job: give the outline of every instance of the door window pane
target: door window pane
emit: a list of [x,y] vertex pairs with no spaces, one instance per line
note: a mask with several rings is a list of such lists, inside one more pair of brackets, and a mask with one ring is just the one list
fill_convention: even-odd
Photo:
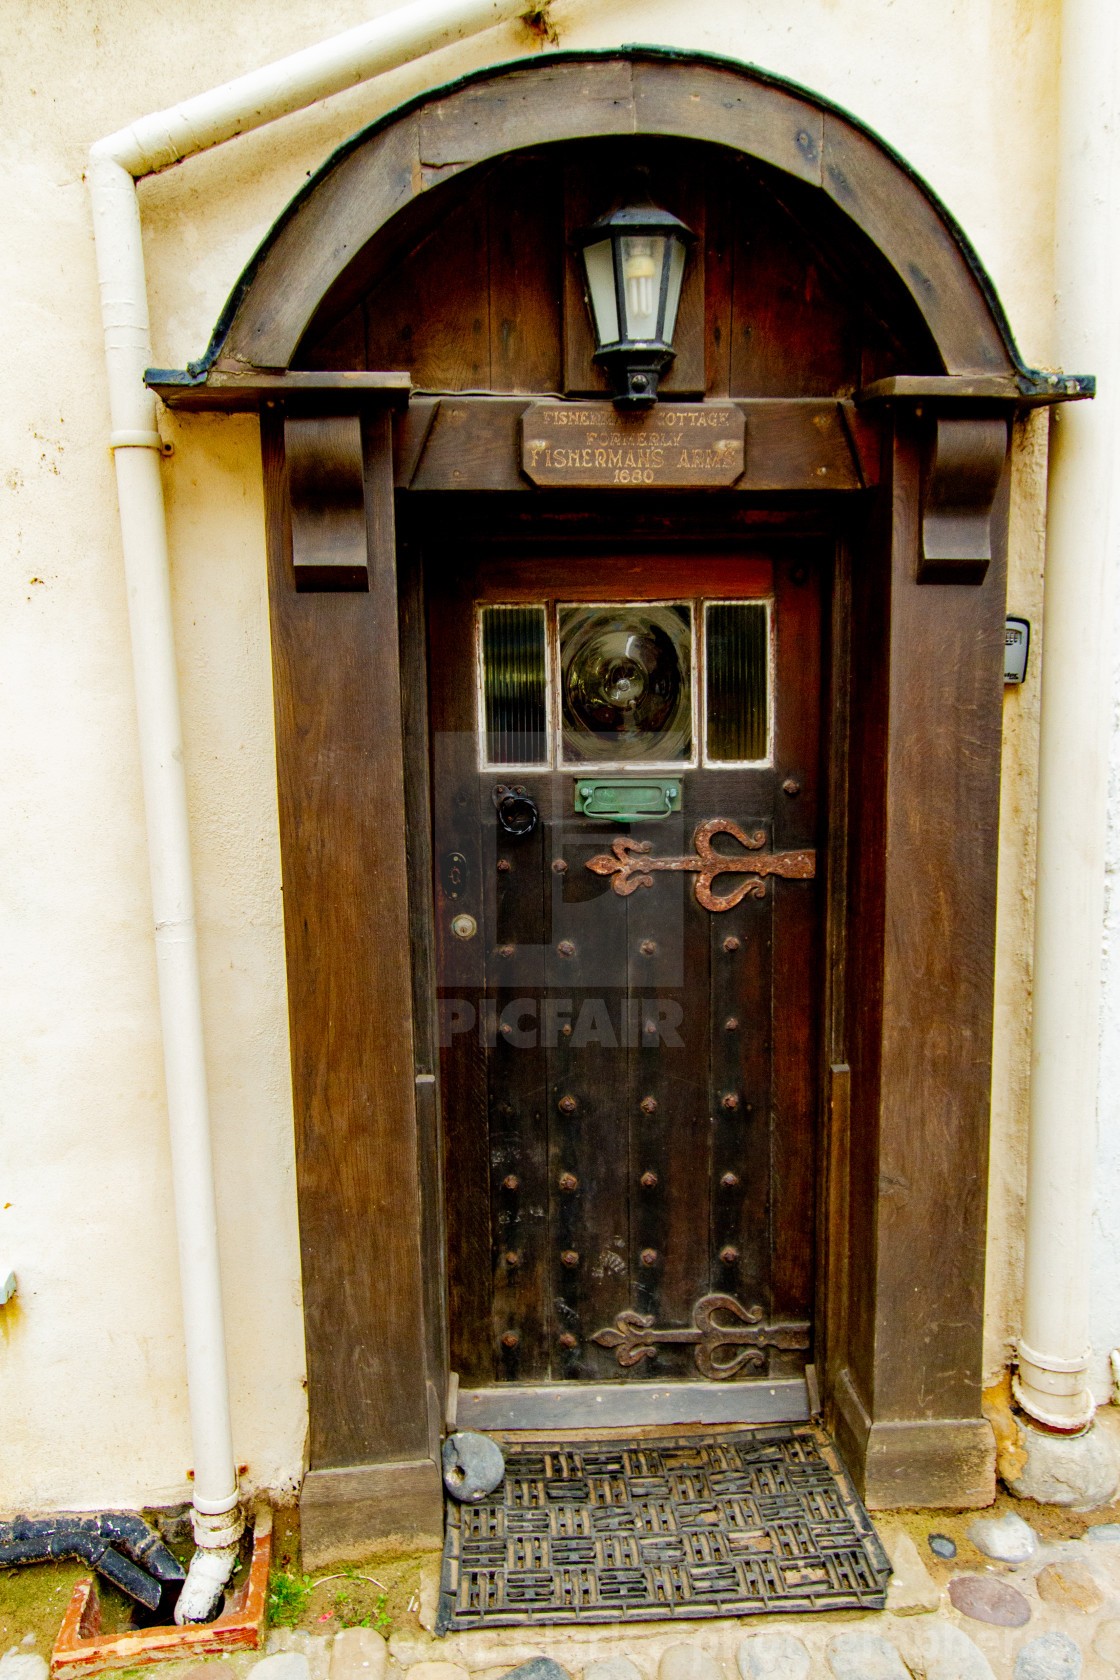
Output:
[[564,764],[658,763],[672,765],[690,762],[693,755],[692,690],[692,607],[684,603],[613,605],[561,605],[558,609],[561,753]]
[[705,607],[706,759],[714,763],[764,762],[769,756],[768,690],[769,686],[769,603],[756,602],[709,602]]
[[548,759],[546,688],[546,639],[545,608],[540,605],[500,605],[482,607],[480,615],[480,653],[486,765],[547,765]]

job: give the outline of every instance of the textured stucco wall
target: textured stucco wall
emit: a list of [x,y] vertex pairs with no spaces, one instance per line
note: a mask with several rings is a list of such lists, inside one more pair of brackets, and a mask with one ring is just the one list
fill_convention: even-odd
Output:
[[[89,208],[82,176],[88,143],[127,122],[389,8],[359,1],[264,3],[22,0],[0,12],[5,238],[0,244],[5,308],[0,567],[0,766],[7,818],[0,830],[6,933],[1,946],[0,1265],[18,1270],[20,1295],[0,1316],[0,1506],[124,1504],[182,1496],[190,1460],[141,795]],[[176,449],[165,470],[197,883],[236,1445],[251,1482],[276,1487],[299,1477],[306,1429],[258,442],[252,418],[164,419]],[[1045,363],[1049,344],[1055,6],[1045,0],[750,0],[558,0],[554,14],[565,47],[666,43],[738,55],[831,96],[871,124],[924,174],[969,232],[995,279],[1027,359]],[[462,44],[146,182],[141,187],[156,363],[178,365],[200,353],[238,271],[283,205],[340,140],[406,96],[475,67],[539,49],[519,25]],[[1015,1323],[1026,1052],[1036,687],[1007,700],[988,1360],[997,1366]],[[1011,606],[1037,619],[1046,421],[1020,431],[1015,474]]]

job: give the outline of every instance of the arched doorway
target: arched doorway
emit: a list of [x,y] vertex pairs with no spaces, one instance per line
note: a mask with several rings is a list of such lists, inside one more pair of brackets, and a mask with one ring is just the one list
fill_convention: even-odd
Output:
[[[873,135],[802,92],[713,60],[638,51],[568,56],[488,73],[414,103],[343,148],[291,207],[245,274],[203,363],[187,376],[152,376],[164,400],[183,407],[260,407],[268,504],[279,778],[312,1447],[303,1521],[319,1553],[438,1522],[437,1447],[454,1369],[472,1392],[534,1389],[546,1409],[613,1382],[623,1408],[704,1383],[696,1307],[717,1294],[737,1303],[702,1322],[770,1330],[758,1390],[806,1405],[808,1357],[831,1425],[871,1505],[985,1502],[994,1458],[979,1393],[998,797],[1007,421],[1015,406],[1060,394],[1021,365],[979,262],[941,207]],[[539,406],[603,400],[570,232],[608,206],[620,176],[640,162],[656,194],[700,236],[686,282],[663,414],[733,405],[745,428],[744,468],[733,483],[696,489],[535,483],[525,470],[523,417]],[[564,755],[564,673],[624,609],[691,686],[688,734],[643,777],[667,803],[664,824],[614,830],[580,798],[617,799],[642,763]],[[765,855],[815,852],[814,867],[729,910],[706,907],[667,870],[634,897],[611,892],[611,834],[651,840],[651,858],[695,858],[703,824],[731,818]],[[497,648],[518,609],[557,729],[529,762],[486,746],[487,622]],[[757,752],[721,760],[712,751],[713,646],[759,625],[765,693]],[[538,812],[531,837],[503,836],[494,794],[512,783]],[[602,963],[589,984],[544,971],[598,938]],[[618,1366],[628,1311],[654,1333],[635,1367]],[[655,1008],[703,1001],[677,1047]],[[674,943],[673,973],[629,972]],[[441,736],[469,753],[439,770]],[[577,1041],[584,1002],[607,1005]]]

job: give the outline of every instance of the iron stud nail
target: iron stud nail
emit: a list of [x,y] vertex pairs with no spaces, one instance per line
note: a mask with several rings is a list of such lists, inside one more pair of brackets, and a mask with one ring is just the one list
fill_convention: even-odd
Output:
[[558,954],[564,957],[570,957],[574,955],[574,945],[571,941],[565,940],[559,943],[557,947]]
[[721,1176],[721,1185],[725,1188],[733,1188],[738,1186],[740,1182],[739,1176],[735,1172],[728,1171]]
[[642,1100],[640,1105],[642,1112],[648,1115],[656,1112],[658,1108],[658,1102],[653,1096],[647,1096]]
[[801,784],[794,778],[791,777],[784,780],[782,784],[782,791],[789,797],[795,797],[801,792]]
[[497,862],[496,868],[499,873],[508,873],[511,869],[511,864],[509,860],[505,858],[500,858]]
[[739,939],[733,935],[727,937],[723,942],[723,949],[725,953],[731,953],[738,950],[740,945]]
[[725,1022],[725,1030],[732,1031],[738,1030],[739,1026],[739,1021],[737,1017],[731,1016]]
[[572,1031],[572,1027],[570,1023],[564,1023],[560,1029],[561,1035],[566,1036],[571,1036]]
[[642,1174],[640,1181],[643,1188],[650,1189],[655,1188],[658,1183],[658,1175],[650,1170]]
[[558,874],[562,874],[566,872],[568,868],[567,862],[562,858],[555,858],[552,863],[552,870]]
[[738,1108],[740,1104],[740,1099],[738,1095],[734,1093],[727,1093],[722,1100],[722,1104],[725,1109],[734,1110]]
[[653,940],[647,939],[642,941],[639,947],[640,953],[645,956],[651,956],[655,954],[657,947]]
[[642,1265],[646,1267],[651,1267],[656,1264],[658,1258],[658,1254],[656,1250],[651,1248],[646,1248],[641,1251],[640,1258]]
[[739,1258],[739,1250],[735,1247],[731,1245],[727,1245],[720,1250],[720,1259],[724,1264],[729,1266],[735,1264]]
[[502,1022],[499,1029],[501,1034],[508,1037],[512,1034],[512,1026],[508,1023]]
[[569,1172],[565,1172],[561,1174],[558,1182],[561,1189],[565,1191],[575,1191],[578,1187],[578,1180],[576,1176]]
[[579,1255],[576,1251],[568,1250],[562,1252],[560,1257],[562,1263],[565,1267],[572,1268],[576,1267],[579,1263]]
[[515,1331],[509,1330],[502,1335],[501,1339],[502,1345],[508,1348],[513,1348],[517,1346],[519,1339],[518,1335]]
[[559,1100],[558,1104],[558,1108],[561,1113],[570,1114],[574,1112],[577,1106],[576,1099],[570,1095],[566,1095]]
[[516,1175],[511,1174],[506,1176],[502,1182],[503,1188],[509,1191],[514,1191],[518,1189],[519,1185],[519,1181]]
[[503,958],[509,958],[513,956],[515,948],[511,943],[498,947],[498,955]]
[[569,1350],[573,1349],[578,1345],[576,1336],[569,1332],[565,1332],[559,1338],[559,1342],[562,1347]]
[[508,1251],[504,1257],[507,1267],[514,1268],[519,1267],[521,1260],[520,1255],[514,1251]]

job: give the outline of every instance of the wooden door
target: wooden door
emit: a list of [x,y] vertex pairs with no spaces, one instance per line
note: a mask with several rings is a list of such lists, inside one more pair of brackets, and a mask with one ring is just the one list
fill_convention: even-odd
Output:
[[770,1378],[797,1374],[811,1355],[816,1077],[821,556],[809,546],[710,552],[700,547],[659,554],[577,549],[541,554],[431,553],[428,558],[434,859],[452,1367],[465,1387],[564,1380]]

